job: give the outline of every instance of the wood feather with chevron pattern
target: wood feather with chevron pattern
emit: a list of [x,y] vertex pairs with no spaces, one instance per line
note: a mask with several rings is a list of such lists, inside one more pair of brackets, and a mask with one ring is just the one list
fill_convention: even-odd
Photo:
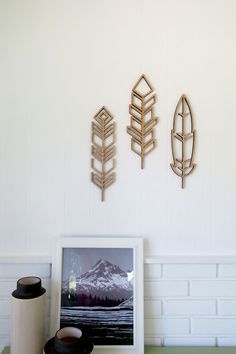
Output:
[[140,156],[141,160],[141,169],[145,168],[144,167],[144,159],[148,153],[149,153],[154,149],[156,145],[156,141],[155,137],[154,128],[157,123],[157,119],[154,115],[154,107],[153,107],[156,102],[156,95],[154,94],[154,90],[150,83],[143,74],[139,79],[135,85],[132,90],[131,99],[131,103],[129,106],[129,112],[131,116],[130,124],[127,128],[127,133],[132,136],[131,143],[131,150],[135,153]]
[[193,157],[195,145],[195,131],[193,125],[193,116],[191,107],[188,99],[186,95],[182,95],[179,100],[175,110],[173,121],[173,128],[171,131],[171,143],[173,162],[170,166],[175,174],[181,178],[181,187],[184,188],[184,181],[186,176],[190,175],[197,164],[193,164]]
[[116,152],[115,141],[115,124],[113,121],[112,123],[113,117],[106,107],[103,106],[94,117],[94,121],[92,123],[92,148],[91,155],[92,153],[91,166],[92,170],[91,175],[91,179],[94,184],[101,190],[101,200],[104,201],[105,199],[105,190],[114,183],[116,178],[115,169],[115,156]]

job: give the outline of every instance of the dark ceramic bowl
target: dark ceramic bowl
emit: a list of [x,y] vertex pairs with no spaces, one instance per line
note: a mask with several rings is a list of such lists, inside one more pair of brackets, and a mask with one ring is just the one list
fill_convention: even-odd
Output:
[[45,354],[90,354],[93,349],[93,343],[91,339],[83,338],[81,330],[77,328],[73,327],[64,327],[56,332],[55,337],[49,340],[46,344],[44,348]]

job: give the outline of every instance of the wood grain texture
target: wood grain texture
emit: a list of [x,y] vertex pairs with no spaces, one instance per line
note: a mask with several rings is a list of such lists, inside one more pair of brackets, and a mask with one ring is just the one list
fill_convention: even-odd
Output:
[[95,122],[92,122],[92,148],[91,155],[92,153],[91,166],[92,170],[91,175],[91,179],[94,184],[101,190],[101,200],[104,201],[105,199],[105,190],[109,187],[114,183],[116,178],[115,169],[115,160],[114,158],[116,153],[115,140],[115,124],[113,121],[112,123],[113,117],[106,107],[103,106],[94,117]]
[[140,156],[141,160],[141,169],[145,168],[144,167],[144,160],[147,154],[149,154],[156,147],[156,142],[154,128],[157,123],[157,119],[154,115],[154,105],[156,102],[156,95],[154,94],[154,90],[150,83],[144,74],[140,78],[132,89],[131,98],[131,103],[129,106],[129,112],[131,116],[130,122],[130,126],[127,127],[127,132],[131,137],[131,150],[135,153]]
[[181,178],[181,187],[184,188],[184,181],[186,176],[190,175],[196,166],[193,162],[193,158],[195,146],[195,131],[193,125],[193,116],[191,107],[188,99],[186,95],[182,95],[179,100],[175,110],[173,121],[173,128],[171,131],[171,145],[173,161],[170,165],[174,173]]

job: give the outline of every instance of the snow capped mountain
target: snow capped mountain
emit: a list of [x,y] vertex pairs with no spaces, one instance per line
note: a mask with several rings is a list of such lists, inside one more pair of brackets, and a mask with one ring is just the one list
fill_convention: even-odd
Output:
[[133,292],[133,282],[128,280],[128,275],[120,267],[109,262],[105,260],[99,260],[92,268],[82,275],[76,279],[76,292],[82,294],[95,296],[103,298],[108,297],[112,299],[128,299],[132,296]]
[[114,289],[118,287],[128,290],[132,290],[132,286],[128,280],[128,275],[116,265],[114,265],[107,261],[103,260],[99,260],[90,270],[82,275],[78,279],[78,283],[81,287],[86,285],[93,286],[98,288],[107,289]]

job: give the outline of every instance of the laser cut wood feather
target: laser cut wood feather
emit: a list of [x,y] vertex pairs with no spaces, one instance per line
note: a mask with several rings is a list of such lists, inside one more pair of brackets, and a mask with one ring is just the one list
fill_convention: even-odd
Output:
[[157,123],[157,119],[154,115],[154,107],[153,107],[156,102],[156,95],[154,94],[154,90],[150,83],[143,74],[139,79],[135,85],[132,90],[131,99],[131,103],[129,106],[129,112],[131,116],[130,122],[130,126],[127,127],[127,132],[131,137],[131,150],[135,153],[140,156],[141,160],[141,169],[145,168],[144,167],[144,160],[147,155],[155,148],[156,144],[156,140],[154,136],[154,128]]
[[193,158],[195,146],[195,131],[193,125],[193,116],[191,107],[188,99],[186,95],[182,95],[179,100],[175,110],[173,121],[173,128],[171,131],[171,145],[173,161],[170,165],[174,173],[181,178],[181,187],[184,188],[185,177],[191,174],[197,164],[193,164]]
[[110,121],[113,121],[113,117],[109,111],[103,106],[94,117],[95,122],[92,122],[92,146],[91,155],[92,153],[91,166],[92,170],[91,175],[91,179],[94,184],[101,190],[101,200],[104,201],[105,199],[105,190],[114,183],[116,178],[115,169],[115,160],[114,158],[116,153],[115,142],[115,123]]

